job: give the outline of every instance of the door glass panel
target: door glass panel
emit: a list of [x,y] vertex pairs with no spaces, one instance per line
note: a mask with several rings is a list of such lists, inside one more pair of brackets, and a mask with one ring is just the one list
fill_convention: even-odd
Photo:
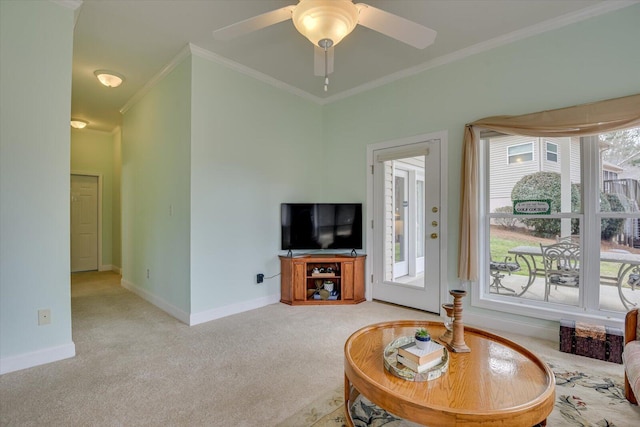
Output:
[[395,175],[394,212],[394,222],[395,260],[397,262],[405,261],[406,256],[404,247],[406,236],[405,232],[406,210],[405,204],[409,204],[405,197],[405,190],[406,180],[404,176]]
[[424,180],[418,180],[416,184],[416,193],[417,215],[416,222],[417,220],[416,229],[417,253],[417,257],[420,258],[424,257],[425,235],[425,222],[424,209],[425,205],[424,192]]
[[385,235],[384,240],[385,248],[384,277],[386,281],[407,285],[423,287],[425,243],[424,233],[425,227],[425,212],[424,157],[412,157],[388,161],[384,163],[385,195]]

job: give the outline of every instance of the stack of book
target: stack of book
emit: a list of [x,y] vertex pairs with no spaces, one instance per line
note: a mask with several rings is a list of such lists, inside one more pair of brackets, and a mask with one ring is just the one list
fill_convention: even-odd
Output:
[[425,372],[441,363],[444,356],[444,347],[440,344],[431,340],[425,349],[419,349],[414,342],[409,343],[398,348],[397,361],[408,368],[418,373],[422,373]]

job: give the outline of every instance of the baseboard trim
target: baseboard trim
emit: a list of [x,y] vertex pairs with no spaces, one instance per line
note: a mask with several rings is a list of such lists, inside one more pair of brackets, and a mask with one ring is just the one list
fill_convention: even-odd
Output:
[[121,275],[122,274],[122,270],[121,267],[116,266],[112,266],[112,271],[116,273]]
[[533,325],[522,321],[498,317],[479,314],[465,311],[463,316],[465,324],[482,328],[488,328],[493,330],[519,334],[552,341],[559,341],[559,327],[537,325]]
[[225,306],[192,314],[186,312],[132,283],[124,279],[121,279],[121,286],[139,296],[187,325],[192,326],[236,314],[274,304],[280,302],[280,294],[271,295],[251,300]]
[[75,356],[75,344],[72,342],[58,346],[43,349],[10,357],[0,359],[0,375],[7,373],[25,369],[54,362],[73,357]]
[[111,271],[113,270],[113,266],[111,265],[100,265],[98,269],[98,271]]
[[192,326],[210,321],[232,315],[274,304],[280,302],[280,294],[275,295],[270,295],[252,300],[229,305],[193,314],[190,317],[189,325]]
[[121,286],[132,292],[169,314],[185,324],[189,324],[190,318],[188,313],[169,303],[159,297],[136,285],[124,279],[121,279]]

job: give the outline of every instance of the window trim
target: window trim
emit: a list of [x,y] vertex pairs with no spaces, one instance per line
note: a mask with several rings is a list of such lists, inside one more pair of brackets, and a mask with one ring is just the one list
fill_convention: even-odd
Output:
[[[488,140],[496,135],[485,134],[480,128],[479,133],[479,181],[478,206],[479,210],[478,227],[478,252],[480,256],[478,268],[478,282],[474,282],[476,292],[472,292],[471,305],[480,308],[493,310],[497,312],[531,317],[537,319],[556,321],[567,317],[581,321],[596,321],[610,325],[619,325],[626,313],[599,309],[600,290],[598,286],[591,285],[580,288],[577,305],[573,306],[529,299],[514,298],[508,295],[491,293],[488,266],[488,255],[490,251],[490,218],[509,215],[489,212],[490,200],[490,178],[489,173],[490,144]],[[594,187],[599,188],[599,173],[597,149],[598,136],[580,137],[581,147],[580,161],[581,167],[582,202],[583,212],[560,213],[536,217],[553,218],[578,218],[581,224],[581,229],[586,230],[598,227],[602,216],[599,211],[598,197],[586,190]],[[584,249],[588,247],[599,249],[597,233],[584,233],[581,261],[583,265],[591,264],[591,268],[587,268],[583,273],[584,277],[599,277],[599,263],[584,263],[589,256],[593,257],[596,249],[592,249],[592,255],[587,254]],[[582,144],[596,146],[589,149],[583,149]],[[586,216],[584,212],[593,212]]]

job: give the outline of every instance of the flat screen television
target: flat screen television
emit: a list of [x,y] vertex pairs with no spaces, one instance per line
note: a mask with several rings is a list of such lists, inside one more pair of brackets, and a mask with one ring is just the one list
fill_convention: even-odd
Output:
[[362,204],[358,203],[282,203],[281,208],[281,250],[303,250],[320,249],[343,250],[362,249]]

